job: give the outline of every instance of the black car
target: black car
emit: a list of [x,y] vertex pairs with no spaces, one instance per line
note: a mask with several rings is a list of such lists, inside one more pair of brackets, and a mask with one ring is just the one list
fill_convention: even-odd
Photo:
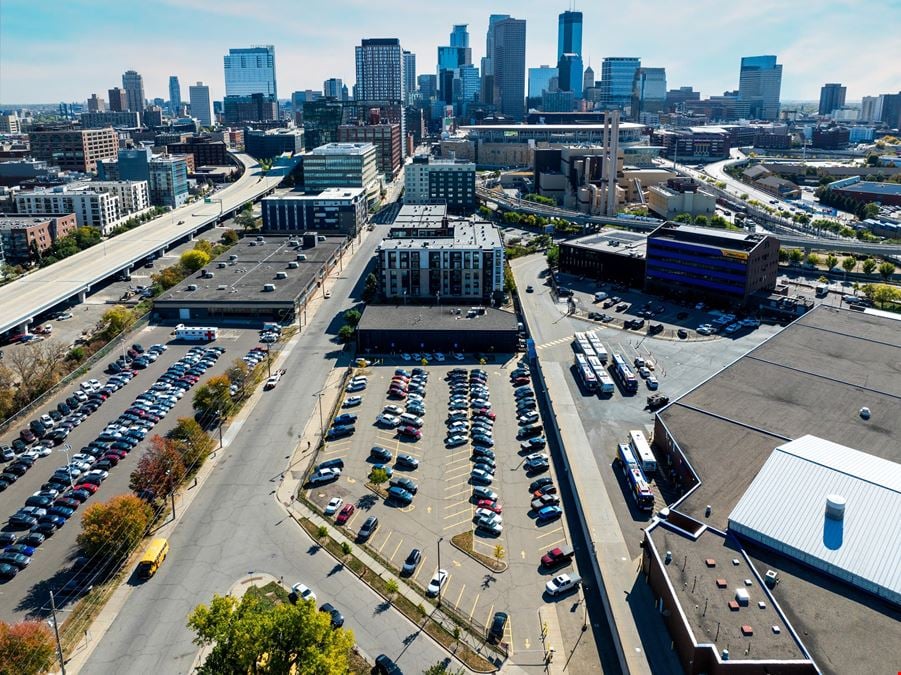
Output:
[[79,400],[75,396],[70,396],[65,401],[70,410],[75,410],[79,408],[81,404]]
[[61,402],[57,404],[57,410],[63,415],[68,415],[71,411],[71,409],[66,402]]
[[331,619],[331,625],[333,629],[339,628],[344,625],[344,618],[340,611],[330,603],[325,603],[318,609],[330,615]]
[[17,541],[17,537],[14,533],[8,532],[0,532],[0,547],[4,547],[9,546],[13,544]]
[[34,548],[38,546],[46,540],[46,536],[38,532],[33,531],[27,535],[20,540],[19,539],[19,543],[29,546]]
[[488,632],[489,641],[497,643],[503,639],[508,619],[508,614],[504,612],[495,612],[491,625]]
[[413,548],[403,563],[401,574],[408,576],[413,574],[416,568],[421,561],[422,555],[419,549]]
[[40,522],[31,528],[30,532],[34,534],[40,534],[45,537],[50,536],[56,531],[57,527],[50,522]]
[[15,475],[16,477],[20,477],[24,475],[28,470],[29,466],[18,461],[5,468],[4,473],[9,474]]
[[390,480],[389,482],[389,486],[394,487],[398,487],[410,493],[415,495],[418,489],[417,485],[410,479],[406,477],[398,477]]
[[391,658],[384,654],[380,654],[375,660],[375,671],[380,675],[403,675],[403,672]]
[[31,506],[43,508],[46,508],[52,504],[53,500],[51,497],[47,496],[34,495],[27,498],[25,502],[25,506]]
[[533,493],[538,490],[545,486],[553,483],[552,478],[548,476],[537,479],[530,484],[529,488],[529,492]]
[[16,566],[6,563],[0,563],[0,578],[5,579],[10,579],[16,576],[19,570]]
[[342,425],[353,424],[357,419],[357,415],[349,413],[345,413],[339,415],[334,418],[333,423],[335,425]]

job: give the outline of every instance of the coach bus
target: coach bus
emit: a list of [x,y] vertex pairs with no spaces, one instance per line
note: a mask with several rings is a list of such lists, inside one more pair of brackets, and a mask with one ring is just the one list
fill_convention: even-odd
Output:
[[583,385],[588,391],[593,392],[597,389],[597,379],[593,371],[588,362],[587,357],[583,354],[576,354],[575,359],[575,366],[580,380]]
[[639,462],[644,473],[648,475],[655,473],[657,469],[657,465],[655,457],[645,436],[640,430],[631,430],[628,432],[629,440],[629,446],[633,453],[633,455]]
[[606,364],[608,360],[608,354],[601,341],[598,335],[593,332],[589,332],[587,335],[589,342],[595,354],[603,364]]
[[613,353],[611,358],[613,365],[613,372],[615,377],[626,392],[632,393],[636,393],[638,389],[638,381],[631,369],[621,355],[617,353]]
[[642,511],[652,511],[654,507],[654,495],[633,455],[628,444],[618,444],[618,459],[637,507]]
[[587,358],[588,365],[596,376],[598,390],[603,394],[613,394],[615,387],[614,382],[605,369],[599,356],[591,356]]

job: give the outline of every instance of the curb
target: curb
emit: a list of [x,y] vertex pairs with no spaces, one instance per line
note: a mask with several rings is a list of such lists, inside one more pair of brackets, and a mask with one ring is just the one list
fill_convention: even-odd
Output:
[[509,567],[506,563],[502,562],[499,564],[503,565],[503,569],[495,569],[490,566],[479,558],[474,555],[472,551],[467,550],[458,545],[453,541],[453,535],[450,539],[451,545],[485,568],[494,573],[504,573]]

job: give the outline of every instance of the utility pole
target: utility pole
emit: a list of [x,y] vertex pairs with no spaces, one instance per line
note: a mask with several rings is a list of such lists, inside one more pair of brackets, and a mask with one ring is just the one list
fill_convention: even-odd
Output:
[[52,591],[49,592],[50,598],[53,628],[56,642],[58,660],[59,660],[61,675],[66,675],[65,662],[59,634],[54,595]]

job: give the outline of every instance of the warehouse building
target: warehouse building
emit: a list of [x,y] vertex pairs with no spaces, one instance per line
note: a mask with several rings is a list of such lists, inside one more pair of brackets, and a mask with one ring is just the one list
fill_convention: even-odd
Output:
[[647,236],[644,234],[619,230],[603,230],[603,231],[563,242],[559,246],[559,268],[561,272],[602,280],[622,282],[631,287],[643,287],[645,275]]

